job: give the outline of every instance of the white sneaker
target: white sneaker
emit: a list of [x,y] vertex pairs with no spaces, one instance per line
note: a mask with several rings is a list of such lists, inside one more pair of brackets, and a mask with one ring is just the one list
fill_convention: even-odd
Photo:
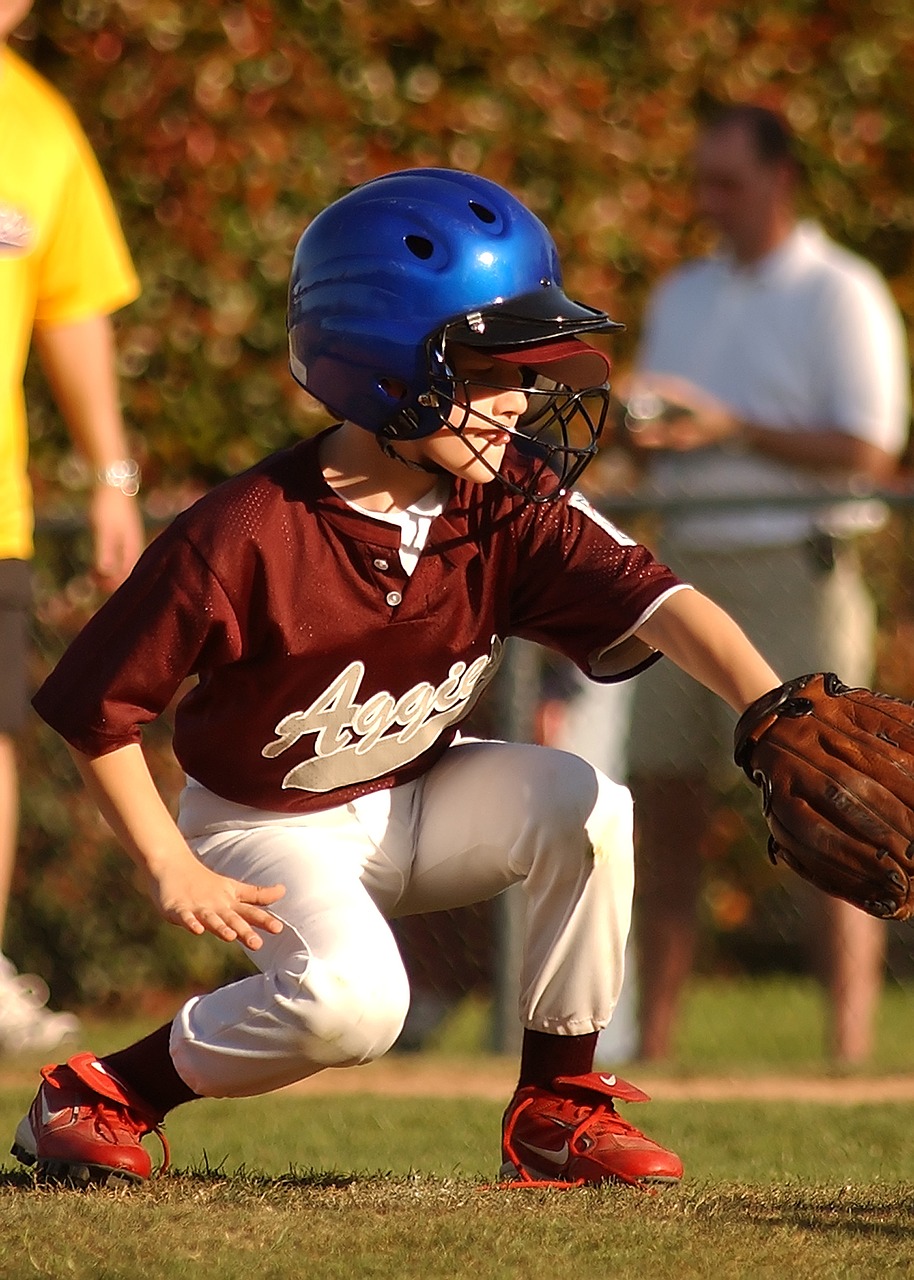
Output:
[[81,1026],[73,1014],[50,1011],[45,1008],[49,995],[47,984],[37,975],[19,974],[9,960],[0,955],[0,1056],[52,1051],[61,1045],[78,1037]]

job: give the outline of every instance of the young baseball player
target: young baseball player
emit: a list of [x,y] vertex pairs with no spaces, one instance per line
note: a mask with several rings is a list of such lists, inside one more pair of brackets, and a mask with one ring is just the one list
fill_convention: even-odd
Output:
[[[48,1175],[82,1182],[148,1178],[152,1162],[141,1142],[173,1108],[197,1098],[260,1095],[330,1067],[356,1066],[382,1056],[398,1037],[410,996],[388,920],[484,900],[520,882],[527,902],[519,1013],[525,1029],[518,1085],[503,1118],[502,1178],[526,1183],[671,1182],[682,1177],[680,1158],[640,1133],[614,1107],[647,1096],[618,1077],[592,1071],[594,1046],[618,999],[634,882],[630,794],[572,755],[526,744],[461,740],[458,727],[496,671],[507,636],[522,636],[561,651],[597,680],[625,678],[665,653],[740,711],[779,680],[728,617],[597,514],[570,486],[592,454],[608,408],[607,359],[581,336],[619,328],[606,314],[565,296],[554,243],[541,222],[498,184],[454,170],[415,169],[372,180],[331,205],[303,233],[293,263],[288,314],[292,373],[338,423],[212,490],[155,539],[129,578],[79,635],[34,700],[39,713],[68,741],[86,783],[167,920],[247,947],[259,973],[188,1001],[171,1023],[102,1060],[86,1052],[44,1069],[39,1093],[16,1133],[14,1155]],[[176,823],[155,788],[140,749],[142,726],[162,712],[188,677],[197,679],[176,708],[174,748],[188,778]]]

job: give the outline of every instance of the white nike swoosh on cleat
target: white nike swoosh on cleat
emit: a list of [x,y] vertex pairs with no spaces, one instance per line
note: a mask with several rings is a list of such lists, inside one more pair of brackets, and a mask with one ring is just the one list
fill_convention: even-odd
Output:
[[539,1147],[525,1140],[522,1144],[527,1150],[538,1155],[549,1162],[559,1167],[567,1163],[570,1153],[569,1145],[567,1142],[557,1151]]
[[617,1082],[617,1078],[615,1074],[608,1076],[601,1075],[599,1078],[606,1086],[611,1087],[615,1086]]
[[46,1098],[42,1094],[40,1107],[41,1117],[41,1122],[43,1126],[48,1126],[57,1120],[69,1114],[69,1108],[57,1110],[52,1110],[48,1105]]

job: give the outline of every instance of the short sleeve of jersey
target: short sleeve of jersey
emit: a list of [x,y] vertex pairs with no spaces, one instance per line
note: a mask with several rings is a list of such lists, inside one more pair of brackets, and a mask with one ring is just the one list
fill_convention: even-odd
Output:
[[608,683],[627,678],[654,662],[660,656],[634,634],[668,596],[688,587],[642,545],[626,535],[601,514],[577,491],[567,497],[535,508],[529,513],[519,549],[518,572],[512,597],[512,633],[563,653],[591,678]]
[[194,545],[182,533],[180,521],[160,534],[145,552],[128,579],[86,624],[33,699],[34,708],[71,746],[93,758],[140,740],[142,726],[156,718],[167,707],[187,677],[207,668],[238,660],[243,647],[236,615],[223,586]]
[[35,309],[35,325],[46,326],[75,322],[95,315],[109,314],[130,302],[139,294],[139,285],[113,203],[93,151],[75,118],[65,104],[61,104],[61,119],[65,134],[65,159],[63,185],[43,253]]

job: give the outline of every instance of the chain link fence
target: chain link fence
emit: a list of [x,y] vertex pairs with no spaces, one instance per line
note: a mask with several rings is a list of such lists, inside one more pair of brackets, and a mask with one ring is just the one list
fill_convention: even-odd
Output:
[[[250,971],[243,953],[209,938],[195,939],[160,921],[146,899],[137,875],[84,794],[65,746],[33,715],[21,745],[22,814],[19,857],[7,934],[7,948],[19,967],[45,976],[59,1005],[114,1011],[156,1009],[186,994],[216,986]],[[698,972],[735,974],[804,973],[811,970],[801,907],[789,874],[768,864],[756,794],[735,771],[732,786],[723,787],[706,847]],[[468,997],[488,1008],[489,1047],[507,1052],[517,1043],[516,963],[520,934],[520,902],[514,891],[489,904],[398,921],[395,927],[414,990],[412,1013],[399,1048],[410,1051],[431,1043],[446,1018]],[[879,494],[890,510],[885,526],[858,539],[868,583],[877,601],[879,625],[874,685],[899,696],[914,697],[914,572],[914,494]],[[101,600],[89,574],[88,534],[81,517],[38,521],[31,681],[36,686]],[[556,665],[533,646],[513,640],[500,675],[473,714],[472,732],[485,736],[541,741],[544,732],[541,713]],[[600,500],[602,511],[632,535],[652,545],[658,521],[671,507],[628,496]],[[170,804],[175,804],[182,780],[170,747],[168,715],[147,730],[145,746],[152,771]],[[887,968],[900,982],[914,975],[914,935],[909,926],[890,924]]]

